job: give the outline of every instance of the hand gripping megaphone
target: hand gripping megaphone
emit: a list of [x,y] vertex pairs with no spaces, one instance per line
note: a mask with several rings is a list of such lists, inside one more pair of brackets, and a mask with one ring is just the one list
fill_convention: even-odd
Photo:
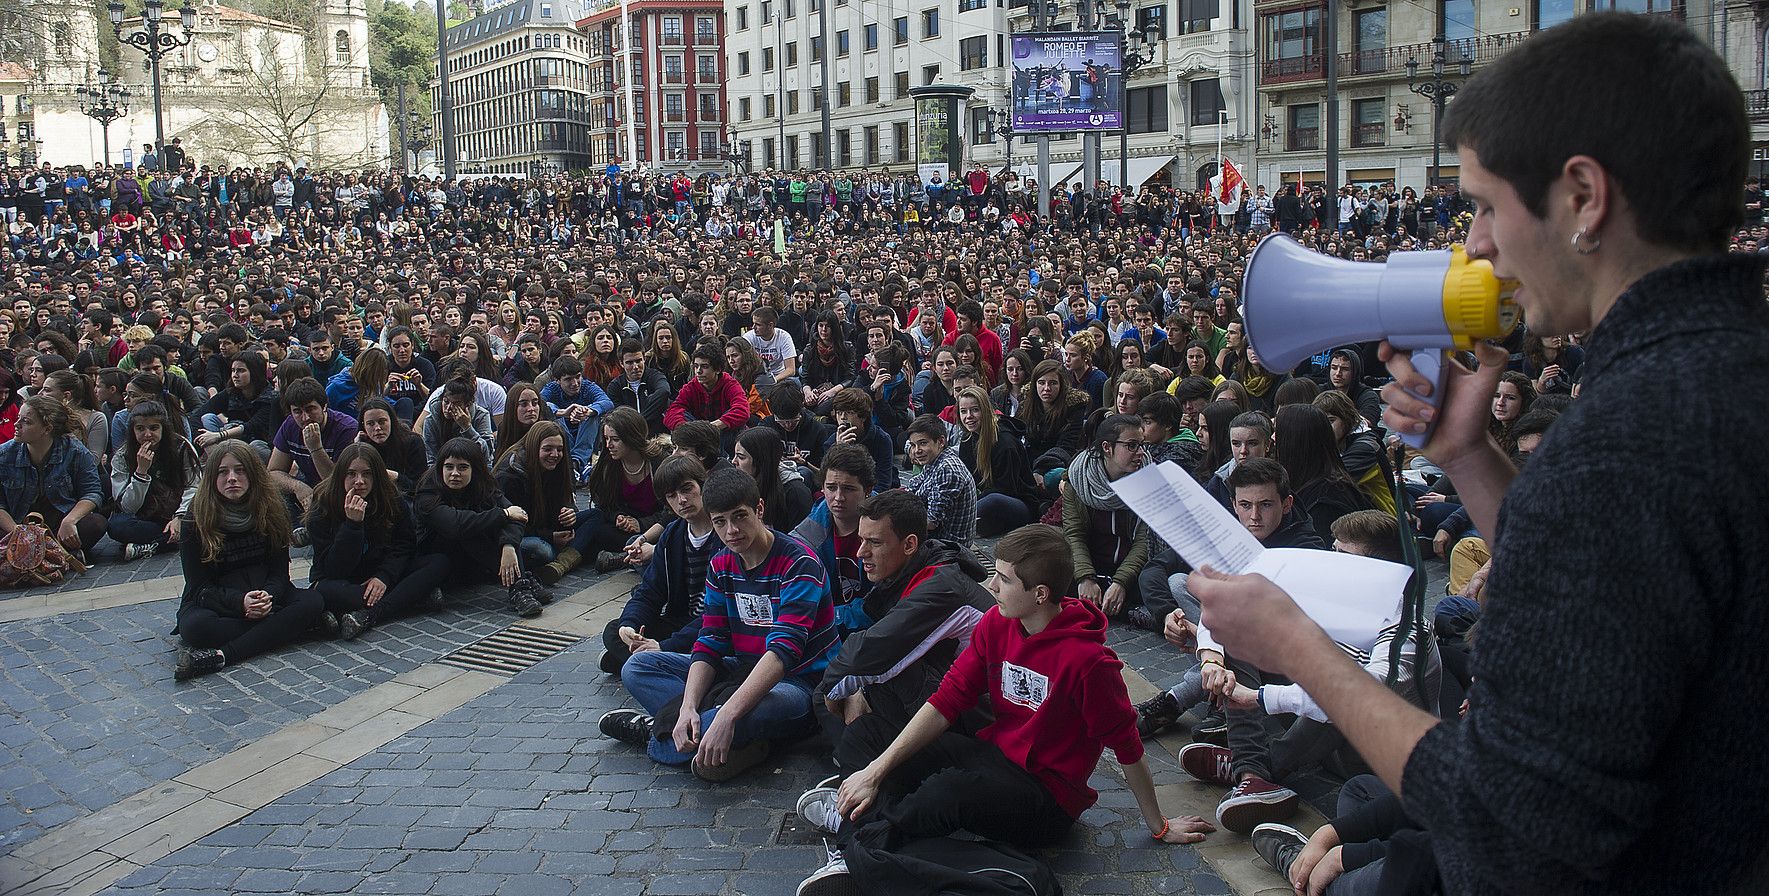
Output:
[[[1477,341],[1506,336],[1516,324],[1515,282],[1495,277],[1490,261],[1468,258],[1460,244],[1445,250],[1395,252],[1385,264],[1346,261],[1311,251],[1281,233],[1262,240],[1247,261],[1242,296],[1246,334],[1264,367],[1275,372],[1289,371],[1316,353],[1341,345],[1385,339],[1397,349],[1409,351],[1414,367],[1435,385],[1429,397],[1416,396],[1438,407],[1444,390],[1447,352],[1471,350]],[[1417,449],[1430,437],[1431,426],[1423,434],[1401,433],[1402,440]]]

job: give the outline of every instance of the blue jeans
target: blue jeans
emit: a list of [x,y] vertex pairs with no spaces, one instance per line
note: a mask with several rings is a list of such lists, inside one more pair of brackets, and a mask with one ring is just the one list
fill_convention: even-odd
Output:
[[582,421],[574,427],[566,425],[571,434],[571,455],[576,463],[575,470],[583,472],[579,475],[587,475],[591,457],[599,443],[603,423],[602,415],[597,414]]
[[[621,668],[622,683],[649,715],[656,717],[668,704],[682,697],[693,659],[691,654],[657,651],[643,651],[633,655]],[[735,727],[732,747],[743,746],[754,740],[808,727],[811,723],[811,692],[803,683],[787,678],[776,684]],[[652,740],[647,743],[647,754],[658,763],[684,766],[693,759],[694,753],[677,751],[672,740]],[[712,707],[701,712],[701,731],[707,731],[722,707]],[[735,658],[724,658],[726,674],[734,673],[740,662]]]
[[976,505],[979,535],[993,535],[1006,533],[1035,521],[1031,510],[1025,502],[1015,497],[997,492],[984,495],[979,498]]
[[[530,535],[523,538],[517,549],[526,569],[552,562],[557,557],[558,549],[551,538]],[[595,533],[595,526],[585,524],[592,521],[590,514],[580,514],[569,548],[587,556],[592,549]]]

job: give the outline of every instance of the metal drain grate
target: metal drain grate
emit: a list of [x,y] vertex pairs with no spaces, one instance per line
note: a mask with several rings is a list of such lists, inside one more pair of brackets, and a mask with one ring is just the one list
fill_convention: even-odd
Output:
[[562,651],[583,639],[575,635],[518,624],[497,632],[441,658],[439,662],[465,669],[504,675],[512,675]]

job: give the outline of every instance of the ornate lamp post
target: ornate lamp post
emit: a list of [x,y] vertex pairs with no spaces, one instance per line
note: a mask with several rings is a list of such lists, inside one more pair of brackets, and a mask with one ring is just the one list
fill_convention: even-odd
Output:
[[165,0],[145,0],[141,28],[126,30],[124,26],[124,7],[121,0],[111,0],[108,4],[109,18],[120,42],[144,52],[149,62],[152,80],[152,95],[154,108],[156,148],[162,152],[165,145],[162,96],[161,59],[168,54],[190,44],[196,23],[196,10],[189,0],[179,9],[182,33],[176,34],[162,24]]
[[[1440,126],[1446,101],[1459,90],[1459,83],[1444,80],[1446,61],[1446,39],[1440,34],[1432,39],[1431,81],[1417,82],[1419,63],[1416,58],[1409,58],[1406,64],[1409,88],[1415,93],[1431,101],[1433,110],[1432,134],[1433,158],[1430,181],[1431,186],[1438,186],[1440,177],[1441,151]],[[1460,76],[1466,79],[1471,73],[1471,60],[1465,55],[1461,55],[1458,65]]]
[[103,135],[104,164],[111,164],[108,127],[116,120],[128,114],[130,94],[126,88],[115,80],[114,74],[101,68],[98,72],[98,85],[84,85],[77,88],[82,113],[100,123]]
[[[1161,37],[1152,27],[1148,32],[1132,31],[1130,18],[1131,6],[1130,0],[1118,0],[1115,5],[1119,24],[1126,37],[1122,66],[1124,89],[1127,95],[1129,77],[1144,66],[1153,62],[1155,58],[1155,48]],[[1127,196],[1131,191],[1131,186],[1128,182],[1128,137],[1129,117],[1126,109],[1124,126],[1120,131],[1120,182]]]
[[1009,113],[990,107],[985,112],[985,126],[988,131],[1001,137],[1006,141],[1006,153],[1005,170],[1011,171],[1013,167],[1013,140],[1015,132],[1012,125],[1012,117]]
[[421,167],[421,155],[424,150],[433,145],[433,129],[431,124],[423,119],[414,112],[408,126],[408,147],[412,155],[412,167],[414,171]]
[[0,126],[0,169],[5,169],[9,167],[10,157],[11,140],[4,128]]

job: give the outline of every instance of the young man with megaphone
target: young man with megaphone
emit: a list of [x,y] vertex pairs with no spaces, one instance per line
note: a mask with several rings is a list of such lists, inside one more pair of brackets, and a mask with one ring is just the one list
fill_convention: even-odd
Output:
[[[1445,141],[1460,151],[1461,193],[1476,205],[1465,254],[1520,284],[1511,295],[1538,334],[1589,332],[1581,395],[1519,472],[1486,432],[1487,406],[1508,354],[1484,342],[1474,343],[1478,372],[1454,364],[1435,382],[1392,346],[1382,353],[1396,381],[1384,390],[1388,428],[1424,442],[1423,453],[1452,476],[1477,526],[1496,540],[1466,717],[1458,727],[1408,704],[1350,661],[1285,593],[1263,578],[1200,571],[1187,581],[1215,638],[1241,659],[1285,675],[1306,689],[1430,836],[1445,893],[1762,893],[1769,828],[1769,767],[1761,758],[1769,717],[1732,686],[1769,676],[1769,517],[1769,482],[1759,472],[1769,415],[1728,405],[1723,397],[1769,395],[1769,319],[1760,257],[1724,255],[1739,221],[1750,142],[1743,97],[1721,58],[1680,22],[1664,17],[1595,12],[1531,37],[1464,83],[1443,124]],[[1273,299],[1255,257],[1246,277],[1249,337],[1260,346],[1256,307]],[[1703,438],[1704,464],[1687,464],[1688,432]],[[1683,379],[1663,375],[1664,358],[1679,358]],[[1378,296],[1382,317],[1408,295]]]

